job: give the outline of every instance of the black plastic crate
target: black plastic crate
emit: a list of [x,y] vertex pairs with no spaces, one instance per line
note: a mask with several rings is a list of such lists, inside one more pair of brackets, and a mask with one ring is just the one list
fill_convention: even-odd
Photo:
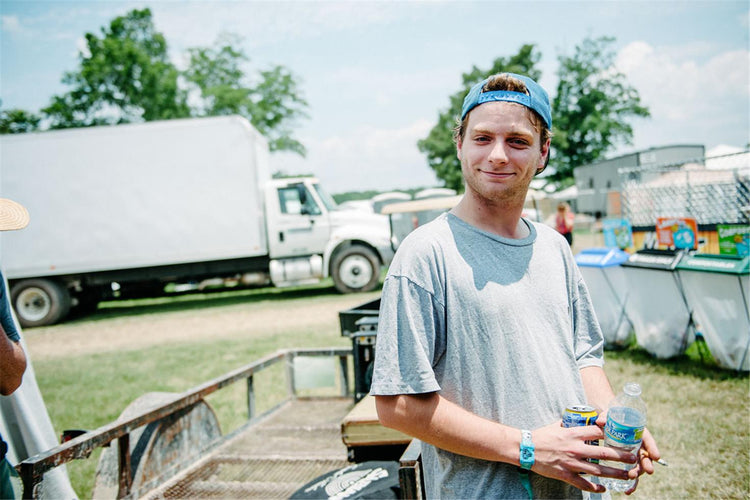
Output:
[[359,327],[357,326],[357,322],[364,317],[373,317],[377,318],[379,314],[380,302],[380,298],[379,298],[372,301],[362,304],[351,309],[339,312],[340,327],[341,335],[344,336],[350,337],[359,331]]

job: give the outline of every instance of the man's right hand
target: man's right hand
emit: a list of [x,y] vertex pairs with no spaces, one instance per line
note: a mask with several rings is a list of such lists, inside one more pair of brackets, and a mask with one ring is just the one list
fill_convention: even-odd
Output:
[[564,481],[582,490],[600,493],[606,490],[604,486],[592,483],[583,474],[628,480],[628,471],[605,466],[590,462],[591,459],[615,461],[636,464],[637,457],[632,453],[603,446],[588,445],[585,441],[604,440],[604,430],[596,425],[567,428],[562,427],[559,421],[531,432],[535,450],[535,463],[531,470],[544,476]]

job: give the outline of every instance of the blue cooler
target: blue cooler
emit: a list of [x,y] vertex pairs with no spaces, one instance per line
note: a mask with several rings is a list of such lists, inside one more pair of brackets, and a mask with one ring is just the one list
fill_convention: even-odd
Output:
[[633,324],[638,345],[656,357],[664,359],[682,355],[694,338],[692,318],[677,275],[676,268],[683,255],[683,251],[669,250],[644,249],[633,254],[622,264],[629,293],[626,305],[627,316]]
[[683,258],[677,267],[684,294],[691,309],[694,320],[712,355],[721,367],[742,371],[750,371],[750,274],[750,257],[741,257],[732,255],[694,254]]
[[604,336],[605,348],[620,348],[628,346],[632,337],[633,326],[626,313],[626,303],[628,299],[628,286],[621,266],[631,255],[619,249],[602,247],[586,249],[577,254],[575,258],[590,294],[596,315]]

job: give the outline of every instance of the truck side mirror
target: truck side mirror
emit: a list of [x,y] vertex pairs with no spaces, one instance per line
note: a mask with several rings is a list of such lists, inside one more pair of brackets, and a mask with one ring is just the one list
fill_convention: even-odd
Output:
[[307,203],[307,191],[304,185],[302,184],[297,184],[296,187],[299,197],[300,202],[304,207]]
[[304,184],[297,184],[296,186],[299,197],[299,199],[301,206],[300,213],[303,215],[313,215],[313,210],[312,212],[309,203],[308,205],[309,199],[307,190]]

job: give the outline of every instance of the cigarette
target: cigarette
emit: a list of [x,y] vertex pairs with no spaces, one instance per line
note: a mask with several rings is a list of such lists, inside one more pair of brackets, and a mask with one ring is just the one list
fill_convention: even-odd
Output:
[[[669,464],[663,459],[653,461],[656,463],[663,466],[668,466]],[[645,458],[650,458],[648,451],[642,450],[642,456]]]

